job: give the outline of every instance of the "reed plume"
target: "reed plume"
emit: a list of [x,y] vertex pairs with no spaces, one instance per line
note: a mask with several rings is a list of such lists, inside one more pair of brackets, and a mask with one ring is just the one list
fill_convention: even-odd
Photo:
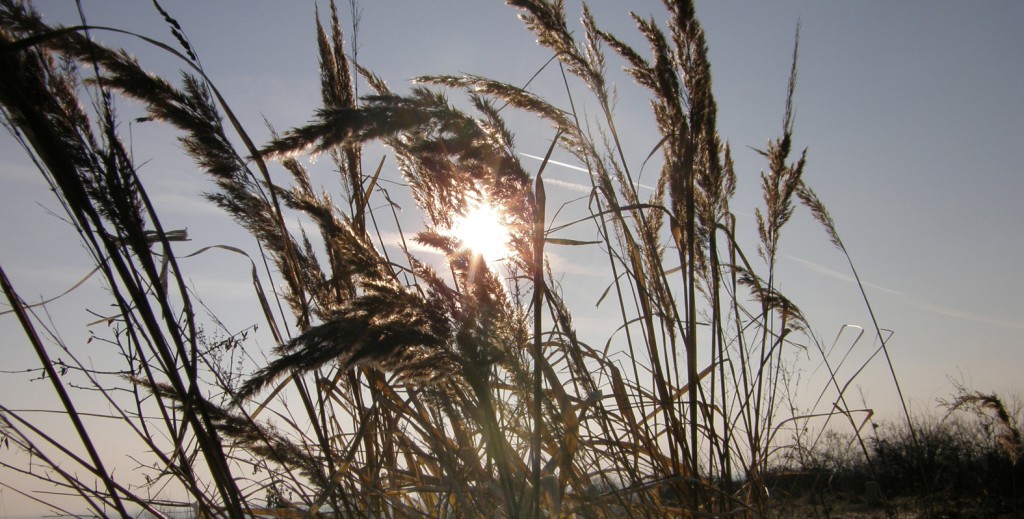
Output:
[[[760,264],[738,241],[731,204],[738,180],[729,145],[718,133],[707,43],[691,2],[665,2],[668,24],[632,15],[648,53],[603,30],[587,6],[575,33],[561,1],[509,0],[528,29],[588,91],[570,91],[569,107],[558,106],[527,88],[472,74],[420,76],[406,93],[397,93],[347,52],[338,9],[332,0],[326,27],[317,9],[314,32],[321,97],[308,122],[256,146],[201,65],[199,53],[170,12],[154,2],[178,46],[127,33],[179,59],[184,72],[174,81],[149,74],[137,60],[90,37],[97,27],[52,27],[20,2],[0,0],[2,117],[51,184],[110,288],[116,310],[107,344],[119,349],[127,368],[113,380],[81,367],[122,424],[151,454],[148,489],[173,484],[206,516],[242,517],[265,512],[256,502],[344,516],[763,516],[771,510],[763,485],[783,424],[842,411],[783,417],[792,352],[814,339],[798,305],[784,295],[774,274],[783,229],[802,200],[842,249],[833,221],[805,180],[806,152],[791,160],[796,48],[785,103],[782,134],[762,151],[768,170],[760,175],[764,206],[756,209]],[[217,360],[246,340],[209,341],[203,331],[202,302],[187,285],[178,235],[165,230],[119,134],[114,98],[138,100],[149,119],[176,127],[181,148],[214,184],[206,197],[259,243],[260,255],[251,260],[255,307],[274,346],[265,361],[249,356],[226,368]],[[543,174],[523,166],[505,108],[528,113],[591,173],[587,215],[564,226],[552,227]],[[548,247],[572,247],[602,256],[612,273],[596,306],[618,323],[611,337],[592,338],[577,328],[578,315],[561,289]],[[646,148],[661,172],[649,197],[637,190],[639,165],[628,161],[607,69],[610,58],[623,60],[627,75],[648,92],[659,140]],[[480,199],[500,208],[508,223],[510,257],[492,265],[451,235],[452,224]],[[112,480],[98,456],[75,460],[103,485],[69,484],[98,515],[129,502],[156,512],[147,497]],[[5,411],[4,422],[28,453],[60,453],[60,441],[33,433]],[[341,186],[339,199],[317,189],[305,157],[329,155]],[[406,189],[422,216],[423,229],[403,231],[390,192]],[[384,144],[398,171],[364,168],[368,143]],[[284,221],[303,215],[317,233],[292,232]],[[575,98],[586,95],[599,107],[595,115],[581,114]],[[595,239],[575,241],[556,232],[585,228]],[[382,228],[398,228],[398,248],[384,239]],[[418,254],[411,243],[438,253],[440,264]],[[243,251],[227,244],[205,246],[191,256],[210,250]],[[13,288],[7,293],[13,307],[23,308]],[[360,80],[374,93],[356,96]],[[99,100],[87,111],[84,94]]]

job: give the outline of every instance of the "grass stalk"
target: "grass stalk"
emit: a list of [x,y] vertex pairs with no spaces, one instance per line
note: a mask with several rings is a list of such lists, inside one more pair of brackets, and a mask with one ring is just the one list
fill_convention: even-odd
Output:
[[[122,29],[88,26],[50,27],[13,0],[0,0],[0,60],[13,73],[0,79],[2,113],[53,188],[108,286],[115,313],[102,343],[113,347],[126,367],[118,380],[68,355],[125,430],[153,452],[145,466],[158,484],[182,490],[204,515],[242,517],[264,510],[358,516],[640,517],[670,515],[768,515],[776,504],[763,489],[790,425],[842,413],[860,438],[844,396],[851,382],[838,379],[839,368],[822,351],[841,410],[793,416],[787,414],[794,346],[808,336],[802,314],[781,292],[776,263],[782,229],[793,213],[792,195],[818,203],[801,179],[806,155],[790,161],[796,47],[781,134],[761,152],[769,167],[760,180],[765,203],[757,211],[759,264],[738,241],[730,203],[737,182],[728,145],[719,138],[706,41],[691,2],[666,2],[669,24],[632,17],[650,52],[646,56],[604,30],[585,6],[580,37],[570,28],[562,1],[511,0],[526,26],[558,62],[568,101],[565,109],[522,87],[474,75],[420,77],[404,94],[392,90],[347,51],[338,10],[331,1],[329,23],[313,26],[322,92],[311,121],[257,146],[207,74],[179,23],[155,2],[179,47]],[[208,198],[256,240],[263,265],[234,245],[206,245],[187,255],[164,227],[118,133],[114,99],[138,100],[149,118],[180,130],[181,147],[216,186]],[[252,304],[274,349],[262,360],[189,287],[186,261],[212,248],[245,254],[251,265]],[[587,313],[570,305],[551,257],[557,246],[604,256],[611,274],[595,309],[615,319],[610,336],[594,338],[572,321]],[[649,93],[658,138],[641,165],[631,162],[603,49],[624,61],[627,75]],[[510,257],[490,265],[452,233],[453,223],[483,199],[502,209],[510,233]],[[589,173],[589,194],[552,212],[554,192],[545,193],[545,172],[556,146],[573,155]],[[127,35],[180,59],[184,73],[178,84],[147,73],[137,61],[88,37],[107,33]],[[523,167],[503,110],[525,111],[556,132],[536,174]],[[139,498],[108,477],[103,489],[62,482],[96,512],[109,504],[120,512]],[[303,154],[330,155],[343,200],[315,190],[317,165],[304,165]],[[23,449],[70,457],[53,436],[19,436]],[[413,200],[424,229],[410,233],[400,217],[402,196]],[[375,142],[389,149],[370,175],[363,175],[364,147]],[[638,183],[648,162],[661,166],[653,193],[642,199]],[[291,232],[284,222],[297,215],[317,233]],[[103,480],[102,452],[90,452],[89,470]],[[48,377],[58,385],[54,362],[40,356]],[[351,1],[352,35],[358,31],[357,6]],[[463,103],[448,100],[450,90],[466,94]],[[12,307],[29,319],[11,288]],[[888,357],[885,338],[875,322],[881,350]],[[87,95],[93,111],[76,108]],[[589,239],[568,238],[575,232],[596,234]],[[373,91],[359,98],[358,81]],[[808,204],[819,219],[825,208]],[[83,83],[82,64],[93,70]]]

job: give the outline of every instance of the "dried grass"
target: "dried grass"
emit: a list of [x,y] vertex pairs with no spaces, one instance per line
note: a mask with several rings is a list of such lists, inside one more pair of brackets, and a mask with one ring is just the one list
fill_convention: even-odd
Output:
[[[737,183],[729,147],[719,139],[706,43],[691,2],[665,2],[670,16],[667,33],[655,21],[633,17],[652,50],[647,58],[600,27],[585,7],[581,40],[570,30],[561,2],[511,0],[526,25],[571,74],[581,79],[601,109],[590,121],[519,87],[472,75],[422,77],[407,95],[397,94],[346,54],[337,8],[331,2],[329,30],[316,22],[322,101],[310,124],[284,132],[260,148],[254,146],[224,100],[202,72],[196,52],[171,14],[156,4],[183,52],[143,38],[184,60],[180,86],[146,73],[127,53],[102,47],[81,28],[50,28],[20,4],[5,0],[0,5],[3,70],[0,93],[4,122],[18,131],[95,257],[118,308],[109,342],[123,351],[127,377],[91,379],[128,427],[147,447],[148,489],[168,484],[184,490],[206,516],[242,517],[253,513],[264,496],[276,506],[334,511],[341,516],[760,516],[769,510],[761,482],[784,423],[851,411],[782,417],[793,336],[808,329],[798,308],[775,285],[774,270],[782,229],[794,214],[794,195],[808,205],[840,249],[843,245],[824,206],[803,181],[806,152],[790,163],[796,49],[781,135],[763,150],[769,170],[762,174],[763,208],[756,208],[762,263],[753,266],[736,240],[729,204]],[[142,102],[150,118],[178,127],[183,149],[218,186],[208,197],[258,240],[281,285],[280,297],[266,295],[253,266],[255,295],[277,345],[269,361],[247,374],[215,365],[216,348],[204,348],[193,301],[175,254],[120,139],[112,103],[100,103],[91,114],[79,109],[80,77],[100,100],[122,95]],[[546,228],[542,173],[532,177],[520,162],[498,104],[534,114],[554,127],[552,143],[573,153],[592,173],[591,216],[572,225],[592,224],[599,241],[558,239]],[[583,247],[605,254],[614,274],[603,296],[622,322],[618,333],[598,348],[582,341],[543,254],[546,244]],[[641,200],[615,124],[604,45],[626,61],[628,74],[649,92],[660,141],[651,152],[663,165],[653,196]],[[389,216],[370,199],[391,196],[383,185],[362,170],[364,145],[374,141],[388,145],[427,227],[410,238],[445,255],[447,272],[437,272],[407,249],[399,261],[374,244],[378,220]],[[60,462],[42,455],[61,446],[5,410],[4,433],[37,455],[97,514],[132,503],[160,516],[147,492],[115,485],[97,456],[71,459],[106,485],[59,476]],[[443,234],[473,194],[501,204],[512,221],[508,278]],[[345,201],[314,192],[310,174],[295,157],[327,153],[337,169]],[[317,226],[323,249],[284,226],[285,211],[302,212]],[[467,91],[472,113],[456,108],[441,91],[423,85]],[[273,184],[266,161],[274,159],[290,175],[291,186]],[[356,98],[354,68],[376,93]],[[15,289],[4,284],[9,302],[21,308]],[[698,366],[700,348],[713,360]]]

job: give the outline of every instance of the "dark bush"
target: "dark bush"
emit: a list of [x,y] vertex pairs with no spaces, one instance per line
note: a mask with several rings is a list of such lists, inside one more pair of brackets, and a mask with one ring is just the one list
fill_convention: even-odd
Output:
[[[913,434],[906,424],[888,422],[877,424],[872,435],[865,435],[864,440],[869,457],[865,458],[855,438],[848,434],[829,432],[813,447],[806,450],[789,465],[777,467],[767,479],[774,498],[791,502],[801,499],[821,506],[826,500],[835,506],[876,504],[878,508],[914,509],[928,517],[1012,517],[1022,508],[1019,487],[1024,475],[1024,469],[1013,461],[999,440],[999,432],[990,421],[954,416],[943,419],[931,417],[915,419]],[[869,488],[873,486],[877,485],[881,498],[874,504]]]

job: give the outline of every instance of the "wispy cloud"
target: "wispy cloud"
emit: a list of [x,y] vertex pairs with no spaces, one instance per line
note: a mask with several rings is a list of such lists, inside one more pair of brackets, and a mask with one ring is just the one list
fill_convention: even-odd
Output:
[[151,197],[155,206],[160,210],[160,214],[174,215],[178,216],[183,215],[202,217],[218,217],[225,218],[229,215],[216,205],[199,194],[183,192],[177,192],[166,190],[159,190]]
[[[870,283],[864,282],[863,285],[891,295],[897,296],[909,305],[926,311],[945,316],[978,323],[1013,329],[1024,330],[1024,323],[1020,322],[995,318],[984,314],[957,309],[919,300],[906,293]],[[851,276],[831,269],[810,261],[790,255],[784,256],[816,272],[854,285],[857,281]]]
[[546,248],[545,255],[551,266],[553,272],[557,274],[561,273],[591,277],[605,278],[606,279],[610,277],[610,273],[606,265],[588,265],[577,262],[549,249]]
[[[406,233],[404,236],[404,243],[410,252],[415,253],[424,253],[442,256],[442,252],[432,247],[421,244],[413,238],[416,233]],[[389,246],[401,248],[403,244],[403,235],[394,230],[380,233],[381,240],[385,246]]]
[[[788,255],[783,256],[794,261],[814,271],[832,278],[837,279],[852,284],[856,284],[856,279],[852,276],[829,268],[813,262],[797,257]],[[902,292],[868,282],[863,282],[863,285],[892,295],[904,295]]]
[[[591,172],[585,168],[575,165],[548,159],[548,163],[553,165],[586,173],[589,175]],[[540,161],[544,160],[542,157],[520,152],[519,155],[532,159]],[[591,190],[590,186],[573,185],[577,187],[569,188],[578,190],[579,187],[584,187],[587,193]],[[653,187],[643,184],[636,184],[641,188],[648,190],[653,191]],[[551,179],[544,179],[550,183]],[[563,185],[562,187],[568,187],[567,185]],[[563,184],[570,184],[564,182]]]
[[546,178],[544,181],[545,184],[561,187],[566,189],[583,193],[590,193],[592,189],[590,186],[560,180],[551,178]]
[[0,179],[6,183],[23,185],[28,186],[35,186],[44,187],[45,183],[41,174],[35,168],[28,165],[14,161],[7,161],[0,170]]
[[[547,163],[570,169],[590,174],[590,171],[580,166],[574,165],[553,160],[549,159]],[[540,161],[545,159],[542,157],[520,152],[519,154],[522,156]]]
[[251,301],[256,292],[252,282],[247,274],[233,279],[222,276],[198,275],[189,275],[188,280],[189,286],[202,298],[209,302],[218,301],[230,301],[234,302],[245,301]]
[[[555,273],[560,273],[591,277],[608,278],[607,266],[584,264],[552,250],[546,247],[545,255]],[[413,239],[411,235],[405,235],[405,242],[410,252],[441,256],[441,252],[431,247],[420,244]],[[380,237],[386,246],[399,248],[402,242],[401,237],[397,232],[383,232]]]
[[912,305],[925,310],[942,315],[975,322],[1007,328],[1020,330],[1024,330],[1024,323],[993,318],[986,315],[973,312],[959,310],[930,303],[924,302],[916,301],[908,297],[908,302]]

